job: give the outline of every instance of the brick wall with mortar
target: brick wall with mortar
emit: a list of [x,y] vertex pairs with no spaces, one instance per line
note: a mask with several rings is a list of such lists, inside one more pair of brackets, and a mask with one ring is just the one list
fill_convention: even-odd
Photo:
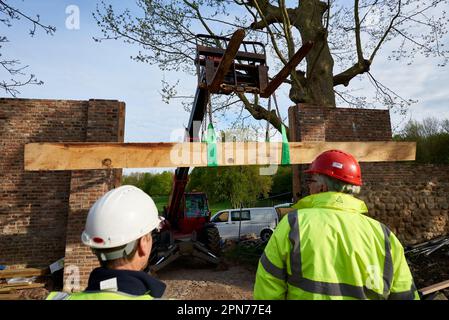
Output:
[[68,171],[25,172],[23,168],[24,144],[32,142],[56,142],[123,141],[125,103],[112,100],[91,100],[87,101],[18,99],[0,98],[0,225],[2,231],[0,237],[0,263],[12,268],[29,267],[45,267],[64,256],[67,265],[71,265],[72,272],[78,267],[82,277],[80,285],[85,286],[87,270],[96,264],[89,251],[80,246],[80,228],[84,223],[88,208],[98,197],[120,181],[121,170],[109,171],[105,170],[72,172]]
[[[367,204],[369,211],[368,215],[386,224],[398,237],[405,244],[412,244],[449,233],[449,165],[434,165],[418,164],[411,162],[378,162],[376,163],[361,163],[362,173],[364,185],[360,197]],[[326,108],[307,105],[300,105],[289,108],[290,141],[387,141],[392,139],[391,124],[388,110],[357,109],[343,108]],[[293,190],[295,198],[301,197],[307,194],[304,181],[299,180],[300,171],[305,170],[307,166],[293,166]],[[304,175],[300,178],[304,180]]]

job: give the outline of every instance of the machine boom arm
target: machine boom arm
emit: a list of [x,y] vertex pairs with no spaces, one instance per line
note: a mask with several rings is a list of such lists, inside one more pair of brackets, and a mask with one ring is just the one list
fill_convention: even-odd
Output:
[[[198,87],[196,93],[193,106],[187,127],[186,134],[186,140],[192,142],[198,140],[200,127],[206,112],[207,105],[209,98],[209,90]],[[172,219],[176,216],[176,212],[181,204],[182,197],[184,193],[188,178],[189,167],[178,167],[175,172],[173,186],[169,202],[167,213],[167,217],[169,221],[173,221]]]

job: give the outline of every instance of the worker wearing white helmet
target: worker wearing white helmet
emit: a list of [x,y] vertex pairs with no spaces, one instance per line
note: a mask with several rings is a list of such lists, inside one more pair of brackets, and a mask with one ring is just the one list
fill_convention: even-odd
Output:
[[88,214],[85,227],[81,237],[82,242],[91,248],[94,254],[98,257],[101,267],[95,269],[91,272],[86,290],[82,292],[69,294],[58,292],[52,292],[47,299],[54,300],[66,299],[73,300],[138,299],[149,300],[155,298],[160,298],[165,290],[165,284],[143,271],[147,266],[152,246],[151,231],[158,229],[163,218],[159,217],[157,209],[151,197],[141,190],[133,186],[125,185],[108,192],[95,202]]

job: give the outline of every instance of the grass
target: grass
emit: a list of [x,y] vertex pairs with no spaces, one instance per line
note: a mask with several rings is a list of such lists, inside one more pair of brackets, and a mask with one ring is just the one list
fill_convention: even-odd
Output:
[[163,207],[168,205],[168,200],[169,196],[152,196],[153,199],[155,203],[159,213],[162,213],[163,211]]

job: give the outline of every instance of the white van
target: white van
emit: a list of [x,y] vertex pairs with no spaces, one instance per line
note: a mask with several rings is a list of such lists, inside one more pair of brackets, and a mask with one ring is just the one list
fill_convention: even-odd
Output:
[[272,207],[262,207],[258,208],[248,208],[223,210],[216,213],[210,220],[217,226],[222,239],[238,239],[239,231],[239,222],[241,216],[240,236],[241,236],[253,233],[260,237],[263,241],[267,241],[270,237],[278,223],[279,219],[276,209]]

